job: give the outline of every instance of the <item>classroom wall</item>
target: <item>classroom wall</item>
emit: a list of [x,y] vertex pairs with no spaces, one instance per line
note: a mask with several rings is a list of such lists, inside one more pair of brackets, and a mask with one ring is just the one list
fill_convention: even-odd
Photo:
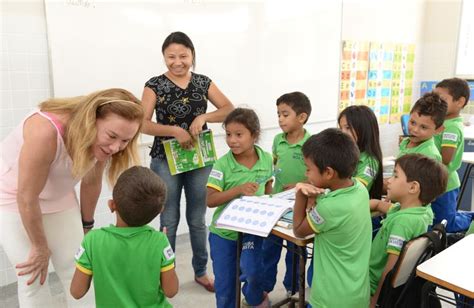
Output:
[[[25,115],[36,106],[42,100],[51,96],[52,92],[50,82],[49,64],[44,6],[42,0],[31,0],[27,1],[1,1],[0,18],[1,22],[0,33],[1,66],[0,67],[1,77],[0,100],[0,141],[14,128],[18,125]],[[0,246],[0,286],[16,281],[15,273]]]
[[[439,1],[414,0],[410,1],[394,1],[390,0],[376,1],[343,1],[343,13],[342,40],[361,40],[416,44],[415,75],[415,91],[414,100],[417,96],[419,81],[440,79],[453,74],[458,27],[457,18],[460,14],[461,0]],[[2,2],[0,11],[1,23],[1,67],[0,140],[19,123],[26,113],[33,108],[42,100],[52,95],[48,62],[48,49],[43,0],[30,0],[26,2]],[[394,155],[397,149],[396,141],[401,131],[399,124],[381,125],[382,148],[385,156]],[[96,214],[96,226],[103,226],[115,221],[106,206],[106,200],[112,195],[104,182],[104,190],[101,195]],[[0,286],[16,281],[13,268],[0,248]],[[266,149],[270,149],[273,136],[280,131],[276,125],[263,130],[260,144]],[[149,139],[144,139],[140,149],[144,165],[149,166]],[[332,122],[307,125],[308,130],[313,133],[336,124]],[[216,136],[218,154],[224,154],[227,150],[222,133]],[[183,220],[178,231],[179,235],[187,232],[186,224]],[[213,211],[208,211],[207,219],[208,223]],[[153,225],[157,228],[158,222],[154,221]],[[271,113],[267,116],[277,116]]]
[[[375,1],[371,0],[369,1],[344,1],[343,6],[342,40],[373,41],[392,43],[412,43],[416,45],[415,56],[414,83],[414,100],[419,92],[419,84],[422,68],[420,60],[423,48],[423,32],[426,0],[405,0],[399,1],[391,0]],[[399,123],[395,124],[380,125],[380,137],[383,155],[384,157],[396,155],[398,150],[398,137],[401,133],[401,128]]]

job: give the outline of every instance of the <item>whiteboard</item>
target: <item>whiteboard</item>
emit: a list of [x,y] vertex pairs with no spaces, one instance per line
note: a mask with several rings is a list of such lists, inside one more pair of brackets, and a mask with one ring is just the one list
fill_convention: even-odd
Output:
[[474,0],[463,0],[462,7],[458,40],[456,63],[455,75],[458,77],[467,79],[474,80],[474,21],[473,17],[474,9]]
[[51,58],[53,90],[56,97],[80,95],[108,87],[124,87],[141,98],[144,84],[149,78],[166,72],[160,46],[168,34],[174,31],[182,31],[189,35],[196,48],[196,72],[209,76],[228,98],[237,106],[247,106],[257,111],[263,128],[277,127],[276,99],[285,92],[302,91],[310,98],[313,108],[310,124],[336,120],[339,91],[339,68],[342,14],[342,0],[332,1],[215,1],[141,1],[45,0],[48,37]]

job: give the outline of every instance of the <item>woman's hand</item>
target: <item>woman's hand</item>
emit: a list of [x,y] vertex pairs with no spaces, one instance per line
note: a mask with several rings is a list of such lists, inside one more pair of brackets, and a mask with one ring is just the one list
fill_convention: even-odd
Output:
[[206,114],[201,114],[194,119],[190,126],[189,130],[191,135],[195,137],[200,133],[202,132],[202,129],[205,124],[206,124],[205,115]]
[[51,252],[47,246],[32,246],[29,253],[28,260],[25,262],[16,265],[16,269],[23,269],[17,274],[20,276],[31,274],[31,278],[27,281],[27,285],[31,285],[39,276],[41,285],[44,284],[48,274],[48,268]]
[[175,132],[174,136],[177,140],[183,149],[188,149],[192,148],[193,144],[193,140],[192,137],[187,131],[180,127],[175,127]]

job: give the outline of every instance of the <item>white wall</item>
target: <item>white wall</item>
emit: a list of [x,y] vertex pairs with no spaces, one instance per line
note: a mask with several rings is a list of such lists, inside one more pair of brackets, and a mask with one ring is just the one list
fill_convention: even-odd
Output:
[[[0,123],[0,141],[21,121],[25,115],[41,101],[51,96],[47,41],[44,6],[42,0],[30,0],[28,1],[1,1],[0,17],[1,21],[1,37],[0,42],[1,54]],[[15,273],[0,246],[0,286],[9,283],[16,281]]]

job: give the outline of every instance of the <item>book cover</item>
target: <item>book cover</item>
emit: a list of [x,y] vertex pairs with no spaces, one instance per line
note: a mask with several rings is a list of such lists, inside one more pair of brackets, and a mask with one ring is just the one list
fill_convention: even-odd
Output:
[[201,132],[195,140],[193,148],[187,149],[182,148],[179,143],[175,138],[163,141],[163,144],[170,172],[173,175],[189,171],[211,165],[213,165],[217,158],[214,142],[213,135],[211,130],[206,130]]
[[281,216],[293,208],[294,201],[285,199],[273,198],[267,196],[255,197],[245,197],[233,200],[228,204],[219,217],[216,222],[216,227],[227,229],[260,236],[267,237]]

